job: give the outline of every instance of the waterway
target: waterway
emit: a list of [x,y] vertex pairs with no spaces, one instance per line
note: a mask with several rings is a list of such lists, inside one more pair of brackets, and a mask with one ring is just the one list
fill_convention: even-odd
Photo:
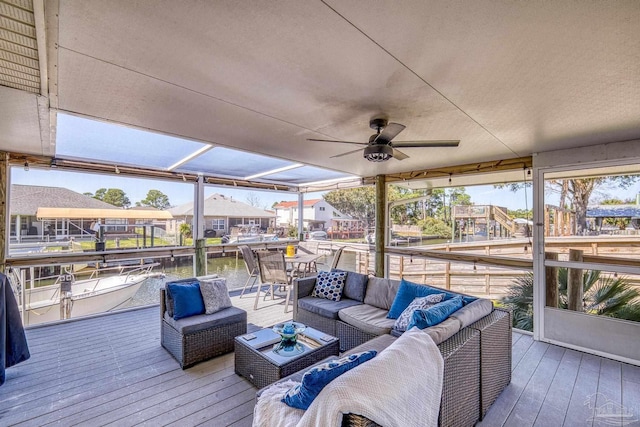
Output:
[[[176,261],[160,270],[165,274],[165,278],[155,278],[146,280],[132,299],[124,307],[129,307],[153,304],[158,304],[160,290],[166,282],[179,279],[194,277],[192,258],[190,257],[180,260],[176,256]],[[224,257],[212,258],[208,258],[207,271],[209,275],[216,274],[226,279],[227,286],[230,291],[241,289],[245,284],[249,276],[243,258],[236,258],[235,253]],[[332,255],[324,255],[317,262],[318,270],[329,270],[332,260]],[[341,258],[341,265],[348,265],[349,258],[353,256],[353,263],[355,267],[355,254],[344,252]]]

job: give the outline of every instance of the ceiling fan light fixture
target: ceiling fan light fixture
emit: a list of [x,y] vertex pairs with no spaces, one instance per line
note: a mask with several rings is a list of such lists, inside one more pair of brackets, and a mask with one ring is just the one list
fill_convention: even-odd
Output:
[[369,161],[374,162],[383,162],[388,160],[393,157],[393,148],[388,145],[370,145],[370,146],[365,147],[363,157]]

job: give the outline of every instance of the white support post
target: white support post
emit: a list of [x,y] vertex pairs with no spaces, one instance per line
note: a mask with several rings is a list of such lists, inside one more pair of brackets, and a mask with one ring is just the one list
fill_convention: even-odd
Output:
[[299,241],[303,241],[304,239],[304,222],[303,224],[304,218],[304,195],[301,191],[298,194],[298,237]]
[[192,234],[194,241],[204,238],[204,177],[199,174],[195,186],[194,202],[193,219],[192,230]]
[[544,221],[544,173],[543,169],[534,167],[533,172],[533,242],[532,246],[534,283],[533,288],[533,312],[534,328],[533,335],[535,340],[540,340],[544,338],[544,310],[546,301],[545,266]]

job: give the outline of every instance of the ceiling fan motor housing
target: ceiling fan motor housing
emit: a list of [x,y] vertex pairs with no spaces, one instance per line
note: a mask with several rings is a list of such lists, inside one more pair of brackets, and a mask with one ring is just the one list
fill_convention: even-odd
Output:
[[393,157],[393,149],[391,146],[384,144],[378,145],[371,145],[367,146],[364,150],[363,157],[369,161],[376,162],[381,162],[386,161]]

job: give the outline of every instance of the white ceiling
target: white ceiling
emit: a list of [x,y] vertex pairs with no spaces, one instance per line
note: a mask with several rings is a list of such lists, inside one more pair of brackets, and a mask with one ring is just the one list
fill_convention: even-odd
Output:
[[[530,153],[640,138],[640,1],[570,1],[538,2],[504,1],[280,1],[276,2],[139,0],[60,0],[45,4],[49,52],[50,88],[53,106],[63,111],[364,176],[526,156]],[[369,119],[381,114],[408,127],[395,140],[461,139],[459,148],[403,148],[409,159],[376,164],[365,161],[360,153],[336,158],[329,157],[358,148],[347,144],[308,142],[306,138],[340,139],[366,142],[370,134]],[[55,155],[32,122],[38,123],[35,95],[0,87],[0,150]],[[34,97],[31,106],[24,102],[24,96]]]

